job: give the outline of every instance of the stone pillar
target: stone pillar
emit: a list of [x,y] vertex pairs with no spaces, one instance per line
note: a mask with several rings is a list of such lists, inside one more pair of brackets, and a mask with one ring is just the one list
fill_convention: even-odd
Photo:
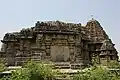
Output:
[[69,50],[70,54],[69,52],[70,56],[70,61],[73,63],[75,60],[75,47],[71,46],[69,46]]
[[81,38],[81,34],[77,35],[76,36],[75,42],[76,50],[76,54],[75,55],[77,64],[78,63],[83,63],[83,54],[81,50],[82,43]]
[[14,47],[14,43],[8,43],[7,52],[6,50],[7,56],[6,54],[7,58],[7,61],[8,65],[13,65],[11,66],[15,65],[15,57],[16,51]]
[[84,45],[84,62],[85,64],[89,64],[90,62],[89,54],[88,49],[88,44],[86,40],[83,45]]

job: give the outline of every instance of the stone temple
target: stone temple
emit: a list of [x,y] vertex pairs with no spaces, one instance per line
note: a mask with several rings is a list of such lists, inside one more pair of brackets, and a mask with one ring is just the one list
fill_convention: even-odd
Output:
[[57,21],[37,22],[34,27],[32,27],[25,29],[20,30],[20,32],[6,33],[2,41],[1,39],[2,44],[3,42],[0,54],[1,59],[4,59],[8,66],[9,65],[11,66],[16,65],[20,65],[30,59],[37,61],[50,61],[55,63],[60,62],[65,63],[65,62],[70,64],[79,66],[80,65],[86,65],[91,64],[94,62],[96,62],[98,64],[105,64],[108,62],[113,61],[117,61],[118,59],[118,53],[115,48],[114,45],[109,37],[103,29],[100,24],[97,20],[91,19],[93,20],[89,20],[85,26],[82,26],[79,22],[78,24],[72,23],[67,23],[59,21]]

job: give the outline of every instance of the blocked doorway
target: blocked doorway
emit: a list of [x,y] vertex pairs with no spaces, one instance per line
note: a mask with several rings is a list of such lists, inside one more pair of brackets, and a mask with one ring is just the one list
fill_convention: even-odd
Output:
[[70,57],[69,52],[69,47],[67,46],[51,46],[51,53],[52,61],[57,62],[65,62],[69,60],[69,55]]

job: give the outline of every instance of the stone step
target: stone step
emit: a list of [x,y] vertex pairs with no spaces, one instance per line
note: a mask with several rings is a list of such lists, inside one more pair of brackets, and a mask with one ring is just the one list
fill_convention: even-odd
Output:
[[61,63],[57,63],[53,64],[55,70],[56,69],[77,69],[81,68],[81,66],[85,65],[81,62],[82,63],[67,63],[63,62]]

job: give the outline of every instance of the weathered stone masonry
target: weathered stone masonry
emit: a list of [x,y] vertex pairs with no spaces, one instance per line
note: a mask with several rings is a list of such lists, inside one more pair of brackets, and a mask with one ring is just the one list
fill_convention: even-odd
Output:
[[27,29],[23,29],[19,32],[10,33],[6,33],[4,37],[1,41],[3,43],[0,54],[2,59],[3,57],[8,65],[20,65],[29,59],[32,59],[36,61],[41,61],[41,60],[45,61],[60,62],[70,62],[70,64],[74,63],[78,64],[83,65],[91,64],[94,60],[95,61],[98,63],[102,63],[102,64],[106,63],[110,61],[117,61],[118,59],[117,52],[111,40],[105,32],[98,21],[97,21],[93,19],[89,21],[88,21],[86,25],[87,26],[82,26],[79,22],[79,24],[70,23],[66,23],[59,21],[37,22],[34,27],[32,27]]

